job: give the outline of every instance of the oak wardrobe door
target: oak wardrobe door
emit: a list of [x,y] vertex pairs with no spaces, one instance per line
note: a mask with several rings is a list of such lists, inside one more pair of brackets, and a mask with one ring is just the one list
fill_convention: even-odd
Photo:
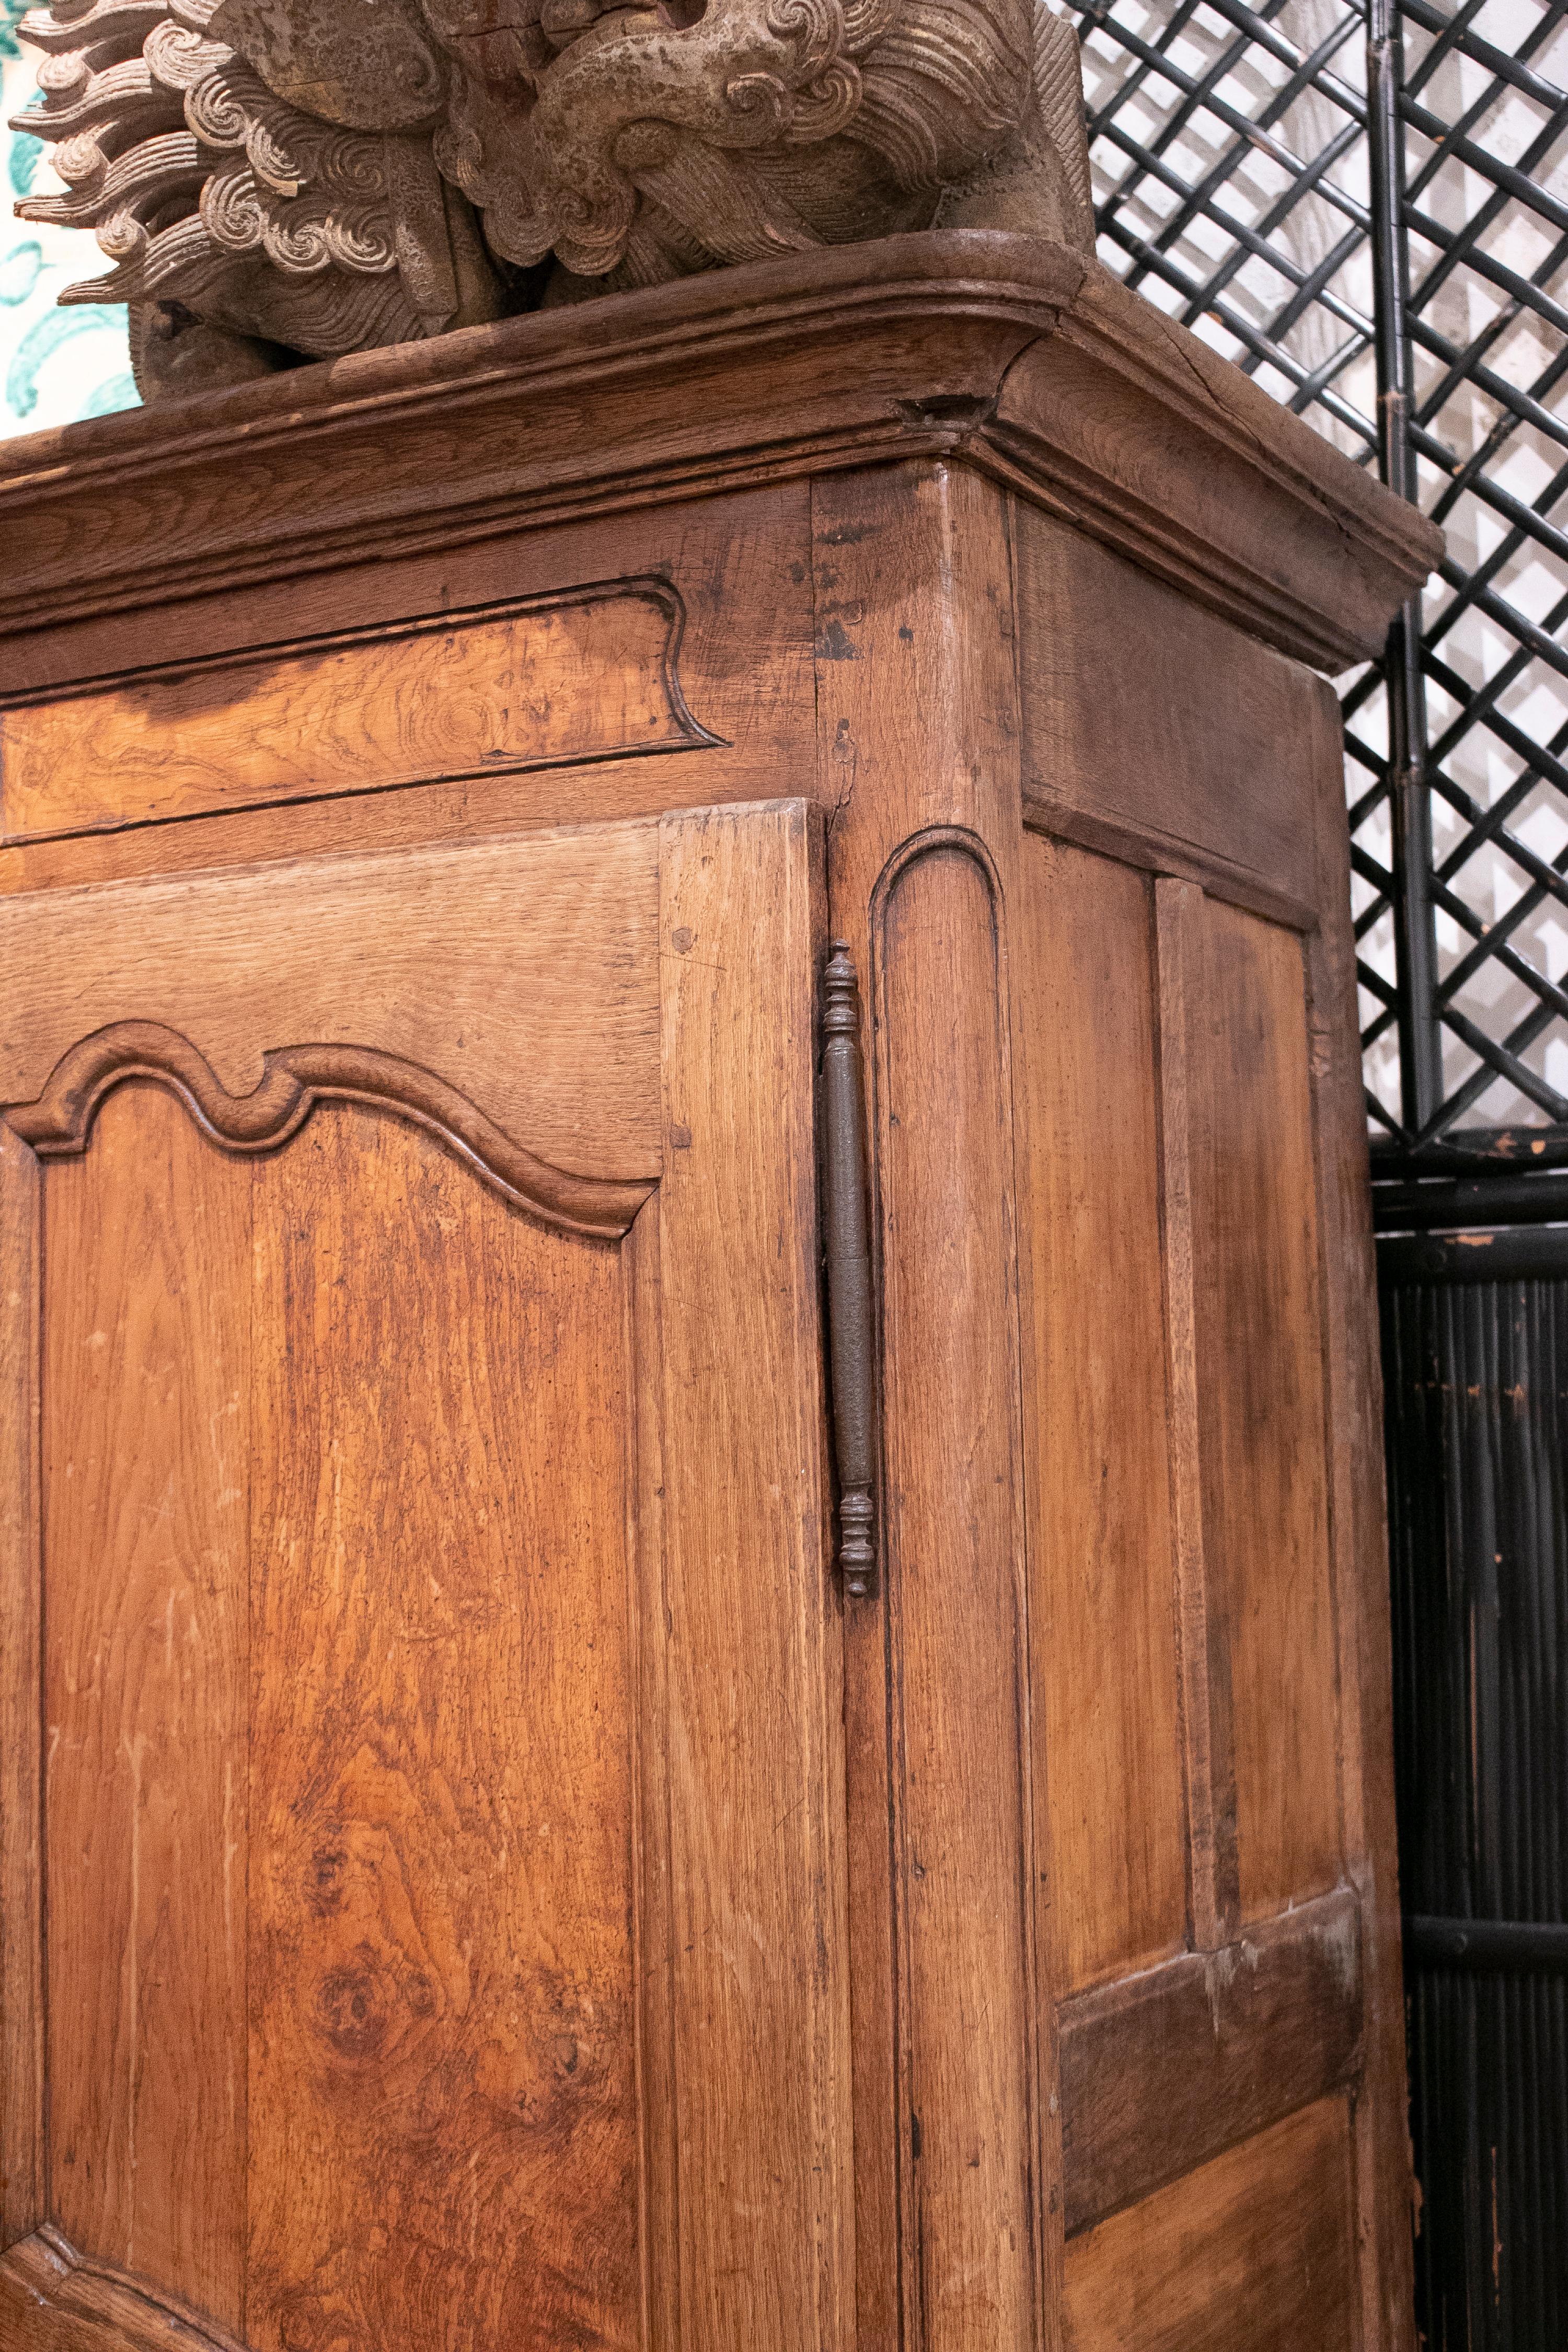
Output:
[[794,803],[20,896],[0,903],[0,1645],[1,2158],[0,2347],[23,2352],[147,2352],[174,2343],[266,2352],[816,2352],[844,2335],[848,2151],[837,1665],[826,1560],[812,1096],[820,883],[811,819]]

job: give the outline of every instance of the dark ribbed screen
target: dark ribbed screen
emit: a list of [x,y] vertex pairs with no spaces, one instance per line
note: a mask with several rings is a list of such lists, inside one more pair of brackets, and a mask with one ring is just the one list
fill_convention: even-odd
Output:
[[1417,2250],[1422,2315],[1431,2352],[1563,2352],[1568,2343],[1568,1234],[1548,1231],[1477,1241],[1385,1240],[1381,1245],[1394,1619],[1396,1761],[1411,2032],[1412,2123],[1423,2204]]

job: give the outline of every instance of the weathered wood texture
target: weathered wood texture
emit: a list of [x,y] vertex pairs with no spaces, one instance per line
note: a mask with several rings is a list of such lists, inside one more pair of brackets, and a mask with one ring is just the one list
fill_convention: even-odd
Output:
[[77,2252],[51,2224],[10,2247],[0,2264],[0,2345],[5,2352],[144,2352],[154,2345],[160,2352],[247,2352],[247,2347],[216,2323],[177,2301]]
[[[175,2290],[237,2334],[242,2328],[246,2252],[247,1727],[250,1702],[249,1540],[253,1316],[250,1166],[214,1151],[162,1087],[125,1087],[104,1108],[92,1154],[50,1171],[46,1192],[44,1414],[47,1822],[49,2211],[72,2244]],[[300,1661],[283,1654],[275,1667],[292,1675]]]
[[43,1738],[41,1675],[41,1173],[32,1152],[0,1123],[0,1377],[5,1381],[0,1423],[0,1753],[7,1761],[0,1822],[0,2230],[8,2244],[30,2231],[41,2209],[45,2161],[41,1817]]
[[894,877],[878,935],[884,1058],[880,1171],[888,1236],[887,1294],[889,1541],[906,1699],[896,1728],[903,1779],[903,1899],[910,1914],[910,2032],[915,2053],[911,2151],[917,2242],[936,2252],[925,2267],[924,2327],[930,2344],[957,2347],[985,2332],[1008,2345],[1026,2342],[1035,2302],[1032,2113],[1017,2063],[1032,2043],[1026,1884],[1018,1866],[1030,1843],[1026,1786],[1016,1769],[1000,1787],[994,1776],[995,1735],[1019,1720],[1026,1658],[1015,1482],[1016,1354],[1007,1209],[1011,1173],[1009,1085],[994,877],[966,845],[936,842]]
[[[626,1550],[624,1305],[616,1255],[532,1228],[401,1120],[350,1105],[317,1116],[295,1145],[258,1167],[253,1318],[258,1350],[251,1437],[253,1685],[250,1722],[248,2324],[259,2338],[380,2333],[457,2348],[466,2336],[630,2337],[638,2301],[632,1965],[627,1944],[630,1706]],[[305,2179],[295,2151],[317,2152]]]
[[1193,977],[1184,919],[1192,894],[1185,884],[1163,877],[1153,886],[1160,1033],[1159,1074],[1163,1270],[1170,1393],[1168,1433],[1173,1489],[1177,1648],[1182,1697],[1183,1762],[1188,1830],[1188,1889],[1193,1940],[1200,1949],[1218,1948],[1234,1934],[1240,1916],[1231,1643],[1224,1608],[1212,1606],[1205,1540],[1198,1349],[1199,1259],[1194,1216],[1191,1033],[1187,1017],[1187,992]]
[[[408,767],[389,751],[375,790],[337,790],[268,806],[231,806],[245,788],[244,772],[200,822],[138,825],[0,846],[0,888],[28,888],[356,848],[457,840],[529,827],[597,822],[716,801],[776,797],[783,784],[807,783],[814,733],[811,697],[812,609],[807,564],[809,486],[790,481],[563,528],[509,532],[442,550],[296,576],[182,603],[176,647],[192,693],[191,665],[201,665],[207,725],[244,740],[238,712],[256,680],[297,673],[305,646],[353,633],[406,637],[409,620],[451,622],[522,602],[534,611],[555,609],[586,591],[607,604],[592,646],[613,692],[638,655],[619,626],[624,593],[657,579],[679,606],[679,645],[669,642],[670,691],[718,742],[462,778],[397,782]],[[146,747],[138,722],[146,669],[172,653],[166,620],[115,611],[9,646],[0,682],[0,731],[21,707],[58,699],[86,679],[112,727],[115,752],[138,760]],[[528,724],[553,730],[561,724],[552,698]],[[81,781],[56,781],[51,790],[80,793]],[[372,777],[368,760],[355,759],[360,784]],[[443,730],[462,722],[443,709]]]
[[813,474],[848,453],[868,463],[956,452],[1032,494],[1193,597],[1294,654],[1337,666],[1378,648],[1388,614],[1436,560],[1438,534],[1189,335],[1064,247],[1022,235],[947,229],[797,255],[311,369],[211,399],[177,441],[156,413],[102,420],[89,438],[46,433],[10,445],[0,485],[0,525],[16,554],[0,604],[0,628],[26,636],[68,619],[457,542],[511,526],[637,505],[684,489]]
[[[626,1872],[626,1744],[621,1308],[614,1255],[543,1234],[489,1196],[431,1139],[380,1113],[346,1106],[321,1112],[289,1151],[252,1166],[213,1150],[168,1093],[142,1086],[110,1097],[90,1152],[50,1174],[46,1380],[47,1570],[52,2207],[71,2243],[153,2281],[256,2342],[383,2326],[443,2343],[453,2327],[627,2330],[637,2295]],[[606,2216],[601,2167],[611,2152],[627,2189]]]
[[42,1096],[58,1062],[84,1039],[119,1021],[157,1024],[189,1042],[229,1097],[248,1096],[263,1078],[267,1051],[337,1044],[383,1055],[445,1082],[516,1143],[563,1170],[608,1179],[655,1175],[659,1166],[656,827],[584,828],[433,849],[301,860],[283,867],[103,885],[45,896],[20,894],[0,902],[6,986],[0,1003],[0,1101],[21,1105]]
[[1344,2100],[1329,2098],[1250,2139],[1074,2242],[1068,2250],[1062,2340],[1067,2352],[1259,2352],[1259,2347],[1288,2344],[1302,2352],[1343,2352],[1355,2342],[1352,2319],[1354,2255],[1349,2125]]
[[[823,918],[810,814],[800,804],[667,825],[656,869],[658,1093],[676,1172],[633,1259],[520,1212],[397,1102],[325,1101],[279,1148],[245,1157],[200,1129],[177,1071],[121,1078],[70,1154],[47,1164],[40,1267],[33,1154],[5,1132],[15,1523],[6,1532],[6,1974],[8,2236],[25,2241],[0,2263],[0,2343],[109,2352],[195,2343],[644,2341],[646,2307],[675,2315],[663,2342],[835,2341],[850,2289],[847,2046],[837,1641],[827,1598],[812,1117],[813,978]],[[182,885],[196,938],[222,938],[263,1040],[280,974],[265,889]],[[45,1548],[39,1592],[27,1403],[41,1319]],[[513,859],[514,900],[550,934],[548,842]],[[441,873],[426,878],[434,916],[463,909],[480,942],[496,932]],[[41,1737],[48,1764],[41,1856],[26,1844]],[[29,2078],[41,2035],[44,2135],[31,2122]],[[48,1901],[47,1998],[37,1985],[40,1890]],[[42,1626],[44,1719],[30,1716]],[[385,922],[404,902],[383,870]]]
[[[1020,623],[1030,650],[1022,706],[1023,790],[1044,829],[1171,875],[1185,876],[1263,911],[1310,918],[1317,895],[1313,813],[1316,781],[1303,723],[1300,669],[1056,520],[1021,505],[1016,517]],[[1105,649],[1112,645],[1138,691],[1107,691]]]
[[657,1279],[662,1329],[661,1494],[652,1496],[663,1538],[660,1597],[667,1613],[668,1913],[648,1927],[647,1978],[670,1983],[668,2059],[677,2130],[655,2242],[679,2281],[668,2343],[713,2352],[752,2342],[803,2352],[846,2341],[853,2326],[852,2150],[839,1640],[828,1575],[826,1433],[812,1087],[816,978],[826,931],[809,813],[798,803],[772,817],[718,810],[664,825],[660,902],[668,1173],[657,1196]]
[[1060,2020],[1068,2231],[1073,2233],[1149,2195],[1217,2153],[1351,2081],[1362,2057],[1363,1987],[1359,1904],[1349,1889],[1323,1896],[1219,1950],[1189,1952],[1066,2002]]
[[1316,770],[1321,929],[1308,945],[1312,1060],[1317,1087],[1316,1150],[1325,1279],[1325,1355],[1347,1870],[1360,1895],[1367,2016],[1366,2067],[1354,2114],[1358,2192],[1370,2247],[1360,2269],[1366,2345],[1401,2341],[1408,2333],[1413,2299],[1414,2189],[1407,2114],[1400,1905],[1395,1860],[1391,1642],[1384,1483],[1383,1399],[1367,1150],[1358,1062],[1347,1046],[1358,1019],[1348,834],[1339,810],[1343,756],[1338,705],[1331,686],[1318,682],[1312,746]]
[[[1365,1144],[1353,1019],[1337,715],[1325,688],[1040,518],[1019,513],[1025,812],[1042,845],[1027,874],[1043,908],[1025,929],[1034,965],[1024,1065],[1031,1089],[1088,1068],[1106,1109],[1096,1139],[1140,1135],[1104,1070],[1127,1059],[1125,1005],[1151,998],[1142,1144],[1105,1157],[1099,1198],[1144,1197],[1144,1234],[1157,1215],[1164,1363],[1154,1390],[1168,1486],[1143,1473],[1147,1629],[1122,1594],[1119,1629],[1060,1662],[1046,1723],[1065,1964],[1059,1967],[1067,2214],[1074,2236],[1115,2211],[1126,2262],[1164,2208],[1152,2192],[1200,2160],[1345,2084],[1353,2088],[1354,2255],[1328,2340],[1393,2346],[1408,2341],[1408,2151],[1404,2134],[1387,1717],[1386,1603],[1366,1247]],[[1052,1277],[1039,1329],[1068,1378],[1042,1390],[1035,1444],[1060,1453],[1081,1420],[1110,1468],[1080,1533],[1048,1486],[1033,1618],[1117,1594],[1116,1472],[1133,1464],[1138,1370],[1151,1352],[1131,1301],[1140,1237],[1105,1234],[1068,1188],[1079,1146],[1054,1095],[1055,1126],[1029,1125],[1048,1203],[1025,1228]],[[1185,1851],[1187,1957],[1138,1953],[1101,1968],[1072,1952],[1074,1929],[1118,1884],[1163,1801]],[[1160,1779],[1115,1732],[1124,1692],[1147,1689],[1151,1660],[1179,1693],[1179,1770]],[[1128,666],[1160,681],[1152,697],[1089,695],[1092,666],[1114,610]],[[1079,1001],[1087,1045],[1050,1017],[1074,957],[1102,960]],[[1096,1337],[1118,1371],[1108,1396],[1094,1389]],[[1134,1720],[1146,1741],[1159,1720],[1146,1698]]]
[[709,740],[684,706],[677,668],[684,609],[668,583],[632,580],[473,618],[439,619],[414,631],[322,640],[238,662],[186,663],[110,687],[0,710],[0,838],[10,840],[173,820],[194,814],[693,747]]
[[[1377,1433],[1341,789],[1331,708],[1300,665],[1364,651],[1433,553],[1429,530],[1134,299],[1026,240],[946,234],[778,261],[258,386],[194,408],[180,466],[134,417],[8,450],[0,515],[23,551],[8,635],[6,822],[53,835],[0,846],[0,1705],[5,2352],[572,2341],[593,2352],[1056,2352],[1270,2344],[1405,2352],[1409,2262]],[[879,1360],[881,1591],[846,1606],[832,1577],[813,1128],[814,998],[829,912],[861,975]]]
[[[1141,875],[1071,846],[1030,835],[1026,842],[1019,984],[1027,1182],[1024,1224],[1034,1254],[1037,1409],[1027,1419],[1025,1444],[1034,1591],[1031,1630],[1049,1748],[1058,1998],[1109,1976],[1131,1974],[1181,1948],[1186,1935],[1187,1874],[1177,1653],[1172,1638],[1173,1496],[1162,1264],[1157,1018],[1149,882]],[[1086,1671],[1086,1662],[1115,1659],[1115,1672]]]
[[1004,504],[967,468],[923,465],[823,480],[813,487],[819,787],[837,805],[828,848],[835,924],[872,977],[871,1122],[884,1323],[885,1595],[847,1612],[847,1708],[858,1775],[849,1789],[858,2086],[857,2186],[860,2338],[961,2352],[974,2336],[1020,2350],[1058,2300],[1061,2228],[1059,2118],[1041,1892],[1049,1893],[1049,1833],[1032,1723],[1022,1424],[1030,1329],[1018,1259],[1017,1144],[1012,1112],[1016,1020],[1009,923],[1022,853],[1008,535]]
[[1327,1468],[1319,1254],[1304,973],[1299,940],[1187,890],[1162,910],[1162,950],[1173,923],[1184,960],[1205,1585],[1207,1611],[1227,1651],[1239,1917],[1259,1919],[1335,1884],[1341,1854],[1335,1656],[1327,1518]]

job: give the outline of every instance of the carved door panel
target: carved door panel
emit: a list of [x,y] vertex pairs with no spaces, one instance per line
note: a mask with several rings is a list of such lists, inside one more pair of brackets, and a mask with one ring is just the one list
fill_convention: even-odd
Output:
[[826,1582],[811,1076],[818,892],[811,823],[798,803],[17,897],[0,905],[0,1302],[4,2210],[0,2347],[56,2352],[245,2346],[259,2352],[731,2351],[840,2341],[848,2137],[837,1659]]

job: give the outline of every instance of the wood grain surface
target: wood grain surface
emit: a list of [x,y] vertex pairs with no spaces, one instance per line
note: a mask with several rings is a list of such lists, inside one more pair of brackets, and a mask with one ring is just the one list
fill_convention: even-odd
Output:
[[247,2326],[259,2345],[388,2339],[445,2347],[516,2339],[631,2345],[639,2299],[632,1958],[627,1937],[630,1727],[625,1477],[627,1402],[621,1271],[613,1250],[547,1234],[493,1199],[416,1129],[379,1113],[331,1105],[286,1153],[257,1165],[251,1730],[249,2258]]
[[1163,1284],[1157,1037],[1149,883],[1127,866],[1030,835],[1023,845],[1023,916],[1017,943],[1028,1239],[1035,1256],[1036,1372],[1042,1405],[1025,1423],[1033,1580],[1031,1631],[1049,1750],[1058,1998],[1108,1976],[1131,1973],[1181,1948],[1186,1932],[1187,1872],[1176,1648],[1173,1628],[1173,1555]]
[[45,1563],[49,2210],[74,2245],[174,2289],[237,2334],[241,2326],[246,2237],[246,1948],[252,1299],[251,1169],[211,1149],[166,1091],[128,1087],[106,1107],[93,1153],[53,1171],[47,1192],[44,1393]]
[[[1311,724],[1313,685],[1299,666],[1226,624],[1123,558],[1025,505],[1016,517],[1024,789],[1049,829],[1102,827],[1102,846],[1164,873],[1190,871],[1222,894],[1310,910],[1316,891]],[[1106,692],[1103,663],[1111,644],[1139,691]]]
[[1060,2017],[1068,2230],[1079,2232],[1352,2080],[1361,2060],[1363,2010],[1359,1900],[1345,1888],[1304,1905],[1216,1952],[1193,1952],[1068,2001]]
[[28,1102],[42,1093],[60,1056],[91,1033],[117,1021],[157,1022],[190,1042],[231,1096],[246,1096],[262,1081],[267,1049],[341,1043],[393,1055],[450,1085],[513,1140],[567,1171],[620,1179],[658,1173],[657,830],[635,826],[580,829],[438,848],[306,858],[291,864],[0,899],[0,1102]]
[[[202,431],[172,451],[162,430],[120,417],[97,433],[86,473],[97,496],[81,500],[82,477],[58,473],[61,451],[38,436],[0,471],[0,530],[29,558],[16,592],[0,584],[0,631],[26,635],[63,619],[344,568],[517,529],[801,476],[860,451],[872,462],[949,448],[1023,348],[1050,327],[1083,280],[1082,257],[1040,238],[951,231],[811,250],[586,305],[559,306],[402,351],[359,353],[330,369],[296,370],[290,386],[258,385],[205,403]],[[156,513],[156,553],[143,535]]]
[[640,2295],[630,1945],[625,1310],[615,1253],[546,1233],[486,1192],[429,1138],[383,1113],[333,1105],[287,1153],[253,1165],[214,1151],[167,1093],[138,1086],[110,1099],[90,1152],[54,1171],[46,1396],[49,1516],[50,2137],[54,2205],[73,2245],[157,2284],[259,2346],[368,2327],[458,2346],[482,2326],[630,2345]]
[[84,2255],[47,2222],[0,2255],[0,2352],[252,2352],[217,2322],[115,2266]]
[[[27,1105],[0,1133],[0,1370],[18,1407],[0,1434],[1,2352],[477,2351],[511,2338],[602,2352],[994,2351],[1396,2352],[1409,2269],[1377,1436],[1340,782],[1325,705],[1300,666],[1372,643],[1435,549],[1431,531],[1169,325],[1026,240],[939,234],[770,263],[243,389],[194,411],[176,463],[149,415],[7,454],[6,715],[86,730],[34,780],[82,834],[0,846],[0,1102]],[[828,901],[862,974],[882,1346],[884,1591],[846,1611],[831,1577],[812,1118],[813,990]],[[685,614],[679,674],[712,744],[668,741],[647,614],[578,591],[657,580]],[[500,1173],[507,1151],[595,1191],[585,1222]],[[71,1494],[39,1489],[39,1387]],[[224,2137],[238,2021],[245,2178]],[[503,688],[522,676],[550,699],[521,728]],[[244,1865],[238,1946],[222,1900]],[[244,1804],[214,1795],[235,1749]]]
[[724,747],[634,752],[607,761],[396,786],[324,800],[216,810],[189,821],[0,845],[0,893],[363,848],[388,847],[624,819],[714,801],[775,800],[782,785],[809,790],[813,740],[809,485],[788,481],[552,529],[518,529],[465,544],[240,588],[180,605],[177,637],[114,612],[37,638],[7,658],[0,703],[131,688],[177,652],[183,663],[229,667],[275,659],[279,648],[377,633],[399,635],[418,616],[458,617],[520,601],[552,605],[583,583],[652,575],[668,583],[684,613],[677,669],[686,702]]
[[[966,467],[915,464],[820,478],[813,486],[818,796],[826,802],[833,922],[871,976],[869,1038],[883,1318],[886,1585],[879,1601],[846,1610],[846,1711],[850,1744],[851,1931],[855,1994],[857,2267],[860,2340],[967,2349],[969,2335],[1022,2352],[1060,2302],[1060,2131],[1050,1987],[1056,1927],[1045,1748],[1034,1721],[1024,1430],[1035,1404],[1031,1258],[1022,1244],[1020,1132],[1013,1088],[1021,1013],[1006,925],[1022,900],[1016,631],[1008,504]],[[897,900],[899,1026],[880,979],[889,895]],[[1023,2203],[1035,2243],[992,2223]]]
[[653,1188],[649,1179],[621,1181],[567,1174],[515,1143],[461,1094],[412,1062],[373,1049],[327,1044],[266,1051],[262,1081],[246,1096],[230,1096],[201,1054],[176,1032],[158,1023],[122,1020],[99,1029],[66,1052],[37,1101],[10,1107],[5,1123],[43,1159],[72,1158],[87,1148],[100,1107],[118,1087],[142,1079],[156,1080],[176,1094],[204,1135],[240,1154],[265,1153],[289,1140],[323,1100],[352,1100],[387,1108],[425,1129],[503,1197],[560,1230],[608,1240],[621,1238]]
[[43,2039],[42,1808],[43,1725],[41,1676],[42,1521],[41,1412],[42,1225],[41,1172],[32,1152],[0,1122],[0,2231],[8,2244],[30,2231],[42,2214],[44,2195],[46,2056]]
[[905,1679],[920,1701],[901,1710],[904,1888],[911,1919],[909,1998],[919,2063],[910,2126],[916,2243],[941,2252],[925,2268],[921,2329],[931,2348],[1027,2343],[1037,2288],[1032,2116],[1019,2093],[1016,2059],[1035,2032],[1026,1966],[1031,1927],[1019,1865],[1031,1833],[1025,1783],[996,1785],[989,1727],[1026,1720],[1026,1643],[1016,1484],[1016,1359],[1011,1344],[1010,1086],[994,887],[985,866],[962,843],[938,837],[899,873],[888,896],[879,944],[879,1026],[886,1042],[879,1154],[886,1228],[889,1538]]
[[1332,2097],[1308,2107],[1074,2241],[1068,2247],[1063,2336],[1064,2352],[1257,2352],[1263,2346],[1290,2346],[1293,2352],[1347,2352],[1357,2344],[1349,2124],[1345,2101]]
[[1231,1690],[1240,1917],[1256,1920],[1335,1885],[1342,1868],[1334,1617],[1329,1552],[1323,1346],[1306,997],[1300,942],[1238,910],[1205,899],[1194,929],[1185,991],[1205,1589],[1212,1636],[1226,1644]]
[[1192,336],[1067,249],[1029,235],[946,229],[814,250],[524,317],[246,386],[205,402],[201,428],[171,446],[161,423],[133,415],[12,444],[0,486],[0,525],[16,554],[0,603],[0,628],[23,635],[77,614],[122,609],[467,541],[507,528],[763,480],[960,450],[1253,633],[1334,668],[1378,649],[1388,617],[1437,560],[1439,534]]
[[1366,2345],[1406,2347],[1414,2337],[1413,2220],[1417,2218],[1406,2106],[1405,2017],[1394,1780],[1392,1641],[1384,1513],[1383,1402],[1368,1150],[1357,1021],[1356,946],[1351,913],[1350,846],[1342,813],[1343,743],[1339,706],[1331,686],[1316,688],[1315,805],[1322,922],[1307,952],[1325,1328],[1325,1364],[1348,1877],[1360,1892],[1367,2025],[1363,2084],[1354,2109],[1358,2224],[1367,2252],[1360,2272]]
[[142,673],[121,684],[0,710],[0,836],[10,842],[44,835],[161,822],[201,813],[711,743],[684,705],[676,667],[684,610],[666,582],[623,582],[468,621],[439,618],[405,632],[320,640],[295,650]]
[[[660,852],[659,1090],[673,1171],[629,1255],[521,1213],[399,1108],[328,1097],[260,1153],[202,1130],[189,1088],[131,1076],[106,1095],[75,1156],[39,1164],[6,1130],[4,1367],[25,1410],[10,1419],[5,1554],[7,2160],[12,2251],[0,2263],[0,2345],[68,2352],[416,2341],[453,2351],[515,2339],[630,2352],[669,2314],[679,2343],[711,2352],[762,2335],[808,2352],[841,2336],[853,2282],[839,1646],[829,1573],[813,1114],[815,974],[823,927],[819,835],[802,803],[670,822]],[[46,1551],[40,1597],[26,1396],[42,1309]],[[47,1866],[40,1873],[34,1781],[47,1757]],[[269,985],[264,940],[251,940],[253,985]],[[47,1895],[47,1999],[36,1979]]]
[[662,834],[663,1104],[672,1147],[656,1201],[661,1364],[659,1445],[640,1488],[662,1545],[668,1915],[649,1927],[651,2015],[666,2031],[675,2127],[668,2175],[655,2178],[656,2292],[681,2352],[728,2352],[740,2344],[809,2352],[850,2340],[854,2295],[848,1976],[847,1962],[841,1654],[830,1559],[812,1076],[816,971],[825,939],[820,832],[798,802],[768,813],[718,809],[667,820]]
[[1185,882],[1163,877],[1153,885],[1156,964],[1158,968],[1160,1146],[1166,1336],[1169,1369],[1169,1443],[1176,1574],[1175,1605],[1181,1681],[1182,1753],[1189,1844],[1188,1880],[1193,1941],[1201,1949],[1219,1949],[1234,1937],[1241,1917],[1237,1856],[1233,1648],[1223,1586],[1210,1576],[1205,1522],[1204,1418],[1212,1402],[1201,1387],[1198,1347],[1200,1238],[1194,1228],[1193,1141],[1194,1072],[1187,1000],[1202,988],[1196,936],[1205,919],[1203,895]]
[[[1386,625],[1385,597],[1402,564],[1432,565],[1441,553],[1436,532],[1393,515],[1385,502],[1355,492],[1325,441],[1281,409],[1260,386],[1102,266],[1092,266],[1053,338],[1040,337],[1006,376],[986,430],[991,445],[1012,458],[1025,496],[1049,485],[1057,512],[1244,632],[1331,672],[1343,667],[1349,645],[1374,653]],[[1331,516],[1343,532],[1335,547],[1326,528]]]

